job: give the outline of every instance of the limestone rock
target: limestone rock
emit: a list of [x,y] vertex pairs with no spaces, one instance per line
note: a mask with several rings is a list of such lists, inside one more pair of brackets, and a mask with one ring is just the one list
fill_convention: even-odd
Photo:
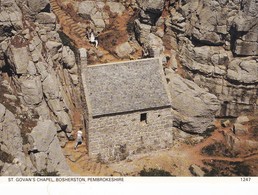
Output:
[[14,30],[18,30],[22,29],[23,25],[22,20],[22,14],[20,9],[17,5],[15,1],[16,0],[3,0],[5,1],[1,1],[1,3],[0,8],[1,6],[0,13],[0,41],[2,41],[13,34],[11,31]]
[[239,116],[236,121],[236,123],[241,124],[243,124],[248,122],[251,120],[246,116]]
[[50,11],[50,7],[49,0],[27,0],[28,5],[30,9],[34,12],[38,13],[44,10],[45,9],[46,11]]
[[142,17],[140,18],[142,23],[146,23],[152,25],[154,25],[160,16],[163,10],[165,1],[163,0],[137,0],[138,3],[140,8],[143,10],[140,15]]
[[57,128],[53,122],[49,120],[45,120],[47,121],[39,121],[36,127],[35,126],[30,134],[30,138],[29,140],[31,147],[31,151],[36,150],[40,152],[46,152],[53,141],[57,133]]
[[27,78],[21,77],[19,80],[21,84],[21,89],[23,96],[24,102],[29,105],[34,105],[38,104],[42,101],[43,97],[42,86],[41,81],[39,76],[35,76],[37,77],[33,77]]
[[219,108],[219,102],[216,96],[209,93],[195,84],[194,82],[184,79],[178,75],[171,72],[166,75],[168,81],[169,89],[171,96],[172,108],[177,111],[179,115],[176,121],[178,128],[188,132],[203,133],[212,122],[214,119],[214,115]]
[[107,2],[106,5],[108,5],[110,9],[110,10],[112,13],[116,13],[120,15],[125,11],[125,8],[122,3],[116,2]]
[[95,25],[97,31],[102,31],[105,27],[106,26],[105,21],[106,20],[108,19],[108,14],[105,13],[104,9],[105,3],[103,2],[87,1],[83,1],[78,4],[78,14],[82,17],[89,20],[90,19],[92,20]]
[[56,112],[56,113],[60,127],[64,130],[66,131],[64,132],[71,133],[72,131],[72,125],[71,120],[68,114],[69,113],[67,113],[64,111],[59,111],[61,112]]
[[147,40],[148,40],[145,44],[148,50],[151,57],[160,57],[164,50],[165,50],[162,39],[161,38],[157,36],[152,33],[151,33],[147,36]]
[[136,37],[138,41],[142,44],[146,43],[147,42],[148,42],[147,36],[150,34],[151,26],[146,24],[142,24],[138,19],[136,20],[135,21],[135,27]]
[[62,43],[54,41],[47,41],[46,46],[51,55],[52,56],[53,56],[58,53],[59,49],[63,48],[62,47]]
[[229,64],[227,77],[232,80],[234,80],[243,83],[257,83],[258,81],[258,73],[257,62],[254,60],[246,61],[242,61],[237,59],[235,60],[234,60]]
[[64,67],[70,69],[74,67],[76,62],[74,53],[73,52],[68,46],[64,46],[62,52],[62,61],[64,65]]
[[55,24],[56,22],[56,18],[55,14],[51,13],[50,13],[43,12],[39,13],[36,17],[38,23],[43,24]]
[[48,106],[45,101],[42,101],[40,105],[38,105],[35,109],[36,113],[38,113],[38,114],[42,120],[45,120],[50,119],[50,111]]
[[5,105],[4,107],[1,103],[0,106],[0,122],[3,122],[4,118],[4,117],[6,110]]
[[29,61],[27,69],[27,72],[31,75],[36,75],[37,73],[36,67],[35,66],[33,62],[31,61]]
[[42,84],[43,90],[44,95],[46,96],[47,100],[52,99],[57,99],[61,96],[60,95],[57,78],[51,74],[48,74],[48,75],[45,79]]
[[15,164],[13,164],[5,163],[1,171],[1,174],[0,175],[3,176],[22,176],[23,174],[21,169],[19,165]]
[[7,57],[8,55],[8,60],[10,65],[17,75],[18,74],[23,74],[27,73],[27,67],[29,63],[29,52],[27,51],[27,47],[17,47],[14,45],[10,45],[10,46],[6,52]]
[[205,174],[205,172],[198,166],[194,164],[190,166],[189,169],[191,173],[195,176],[204,176]]
[[44,120],[46,121],[39,121],[37,125],[32,131],[29,138],[29,141],[31,145],[31,158],[38,171],[40,171],[46,168],[48,172],[57,171],[63,174],[68,175],[72,174],[67,164],[64,156],[61,149],[57,136],[57,132],[58,128],[56,126],[53,121],[48,120]]
[[[1,145],[0,150],[4,152],[9,155],[12,159],[12,160],[4,163],[7,163],[4,165],[9,165],[9,166],[4,166],[2,172],[5,170],[11,175],[14,176],[20,176],[24,174],[25,172],[25,167],[21,166],[27,164],[28,173],[30,168],[30,164],[26,162],[25,156],[22,150],[23,140],[21,133],[21,129],[18,126],[17,121],[14,115],[7,109],[1,103],[0,106],[0,124],[1,128],[0,133],[0,139]],[[14,168],[13,169],[9,169],[10,166]],[[15,165],[14,166],[15,162],[19,163]],[[13,159],[16,159],[14,163]],[[7,164],[10,163],[12,164]]]
[[133,48],[131,46],[128,42],[124,42],[126,43],[123,43],[117,46],[115,50],[116,54],[121,58],[127,57],[133,52]]
[[154,12],[154,13],[157,12],[159,13],[162,12],[162,11],[164,7],[164,2],[166,1],[162,0],[137,0],[137,2],[142,9],[147,11]]
[[235,123],[233,128],[235,132],[233,132],[237,135],[247,135],[248,133],[248,128],[245,126],[241,124],[237,123]]
[[231,124],[230,120],[226,120],[221,123],[222,127],[229,127]]

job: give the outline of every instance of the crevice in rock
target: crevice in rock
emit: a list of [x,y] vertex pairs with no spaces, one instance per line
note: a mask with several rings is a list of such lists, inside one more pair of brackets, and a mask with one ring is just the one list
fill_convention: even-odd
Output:
[[40,11],[41,12],[45,12],[50,13],[51,11],[51,7],[49,3],[48,3],[45,8]]

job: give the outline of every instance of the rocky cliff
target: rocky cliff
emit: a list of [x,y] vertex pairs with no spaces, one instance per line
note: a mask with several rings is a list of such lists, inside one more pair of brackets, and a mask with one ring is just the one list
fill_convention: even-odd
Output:
[[[82,103],[80,97],[80,63],[78,62],[76,46],[85,47],[88,52],[90,62],[95,63],[126,59],[135,59],[141,57],[160,57],[163,62],[164,68],[171,95],[175,127],[188,132],[197,133],[202,133],[211,127],[215,117],[236,117],[245,113],[254,114],[258,101],[257,97],[258,93],[258,23],[257,16],[258,4],[256,0],[160,0],[96,1],[22,0],[0,0],[0,144],[0,167],[1,175],[32,175],[43,170],[50,172],[58,171],[62,176],[71,174],[61,149],[72,136],[75,129],[84,124],[76,124],[74,113],[82,113]],[[84,45],[85,39],[84,27],[89,27],[99,33],[100,46],[98,50],[88,44]],[[68,14],[63,19],[64,12]]]
[[[79,90],[77,73],[78,69],[75,58],[74,52],[66,45],[64,45],[58,32],[59,28],[56,20],[56,16],[50,11],[50,5],[48,0],[34,1],[23,1],[5,0],[1,1],[0,16],[0,28],[1,34],[0,39],[1,89],[1,151],[9,154],[20,163],[27,166],[27,169],[16,173],[12,172],[6,172],[5,166],[18,166],[17,163],[9,165],[12,161],[6,164],[5,159],[1,159],[2,167],[1,171],[6,174],[23,175],[31,174],[36,171],[46,170],[50,172],[57,171],[62,174],[69,173],[69,169],[66,163],[61,148],[73,130],[72,119],[72,115],[80,101],[78,90]],[[26,157],[30,157],[29,161]]]
[[[142,46],[147,48],[152,56],[163,56],[165,66],[171,69],[176,73],[187,79],[192,81],[201,88],[206,90],[207,96],[203,99],[208,108],[204,110],[203,104],[195,101],[197,109],[191,107],[191,98],[186,101],[178,101],[174,99],[173,94],[177,94],[179,89],[184,88],[184,85],[179,85],[180,81],[177,81],[177,87],[171,87],[172,101],[175,101],[173,108],[179,111],[182,124],[191,123],[192,119],[198,123],[200,120],[200,116],[205,115],[205,121],[209,116],[226,117],[236,117],[245,113],[252,113],[255,111],[257,102],[258,62],[258,50],[257,33],[258,29],[257,16],[258,3],[254,0],[243,1],[225,0],[203,0],[183,1],[179,0],[161,1],[141,1],[139,0],[134,3],[140,11],[139,17],[135,22],[135,34],[137,39]],[[214,99],[205,98],[210,96],[209,93],[215,95],[218,100],[219,107],[215,108],[208,104],[215,104]],[[209,123],[204,123],[196,128],[192,126],[190,131],[197,132]],[[187,93],[191,93],[192,88],[189,84],[186,88]],[[198,113],[195,114],[196,117],[191,119],[193,110]],[[197,88],[194,88],[194,92],[191,97],[196,96]],[[185,104],[190,105],[189,109],[185,108]],[[201,91],[197,97],[203,97]],[[178,77],[184,82],[190,82]],[[182,128],[189,131],[189,128]],[[172,80],[176,80],[175,76]],[[184,120],[186,116],[188,119]]]

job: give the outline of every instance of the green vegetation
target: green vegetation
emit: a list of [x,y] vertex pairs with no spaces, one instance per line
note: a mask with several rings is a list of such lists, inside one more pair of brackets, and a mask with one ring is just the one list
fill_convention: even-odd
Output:
[[40,171],[33,172],[35,173],[32,175],[37,176],[60,176],[58,173],[58,171],[53,171],[51,172],[47,171],[46,167],[45,169],[43,169]]
[[236,157],[238,154],[237,153],[233,151],[228,147],[225,144],[217,142],[216,143],[209,145],[203,148],[202,149],[202,154],[208,155],[211,156],[215,156],[232,157]]
[[205,172],[205,176],[250,176],[251,174],[249,165],[245,164],[245,162],[231,162],[218,160],[214,160],[213,162],[205,162],[203,163],[211,167],[209,170],[204,170]]
[[142,168],[144,169],[139,172],[140,177],[141,176],[174,176],[172,175],[167,171],[159,169],[151,168],[147,170],[144,168]]

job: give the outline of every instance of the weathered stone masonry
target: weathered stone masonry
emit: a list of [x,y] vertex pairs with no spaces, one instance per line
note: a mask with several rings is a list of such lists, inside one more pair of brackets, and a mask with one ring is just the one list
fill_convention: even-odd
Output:
[[158,59],[145,59],[136,61],[122,62],[105,65],[86,66],[82,71],[82,79],[84,87],[87,111],[86,118],[88,122],[86,129],[88,137],[87,138],[89,155],[94,158],[99,158],[104,161],[121,160],[132,154],[171,147],[173,140],[171,106],[166,86],[166,82]]
[[[89,140],[93,140],[89,142],[89,150],[91,155],[96,155],[100,154],[102,159],[109,160],[120,160],[129,155],[134,154],[141,152],[145,152],[159,149],[171,147],[173,138],[172,133],[172,124],[171,111],[169,107],[162,109],[138,112],[131,113],[97,118],[90,120],[89,129]],[[147,114],[147,123],[144,121],[140,121],[140,116],[145,113]]]

